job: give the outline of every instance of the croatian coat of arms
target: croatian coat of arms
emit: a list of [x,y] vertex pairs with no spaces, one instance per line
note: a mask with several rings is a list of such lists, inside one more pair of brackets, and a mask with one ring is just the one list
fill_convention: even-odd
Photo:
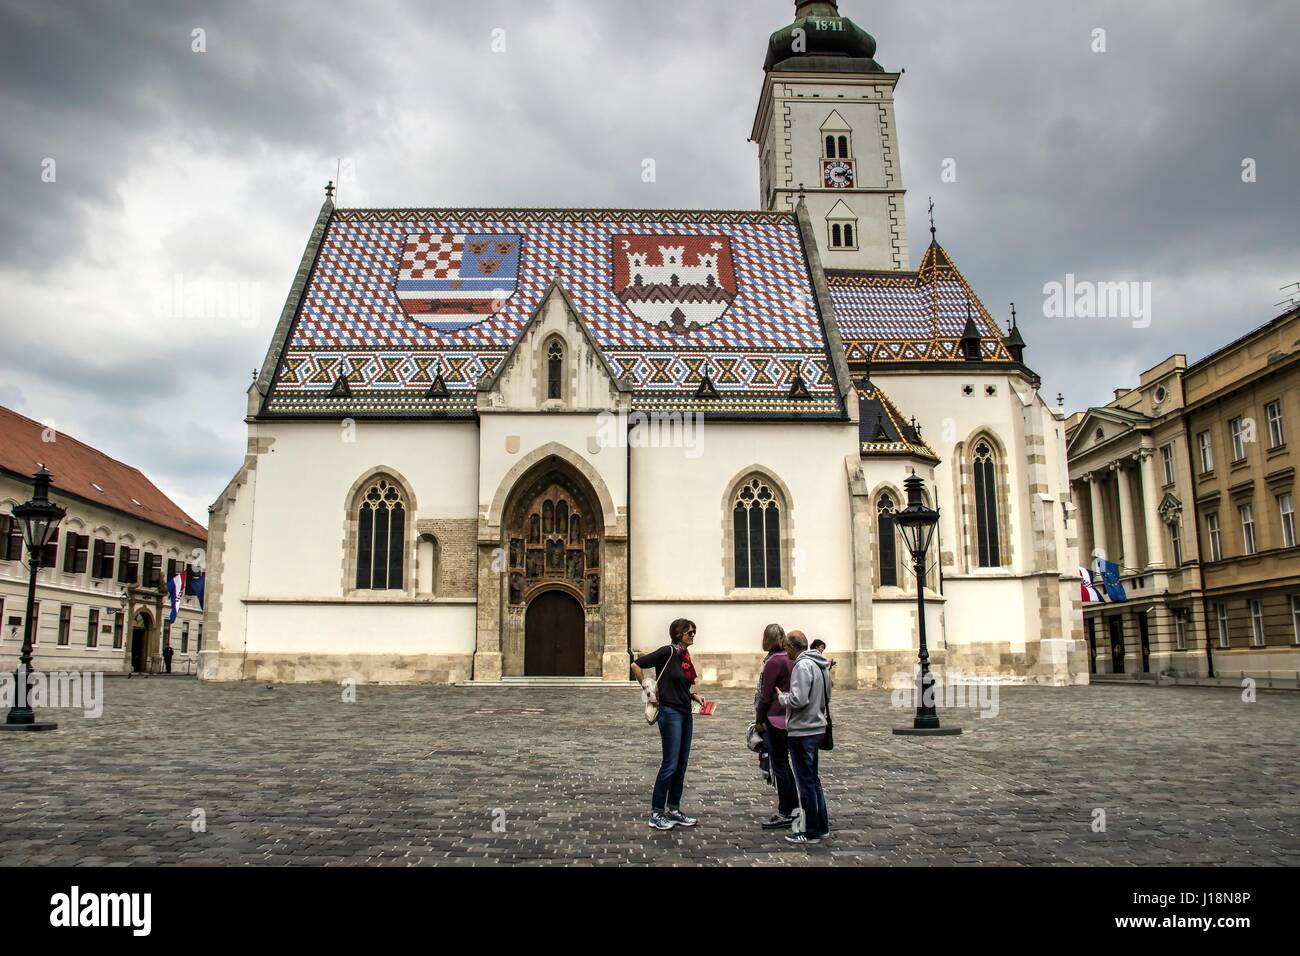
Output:
[[665,332],[688,332],[716,321],[724,315],[736,296],[735,273],[730,240],[724,236],[625,235],[613,237],[614,291],[627,308],[640,319]]
[[408,235],[405,240],[396,293],[407,313],[421,323],[441,331],[455,331],[476,323],[499,312],[515,291],[518,278],[522,237],[515,234],[459,233],[447,232]]

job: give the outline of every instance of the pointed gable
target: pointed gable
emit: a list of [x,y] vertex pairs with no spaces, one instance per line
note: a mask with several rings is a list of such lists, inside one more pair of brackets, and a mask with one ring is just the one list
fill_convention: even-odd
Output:
[[827,118],[821,125],[820,130],[823,132],[850,132],[851,128],[838,111],[833,109]]
[[[532,315],[493,375],[487,376],[479,383],[480,409],[513,410],[582,409],[616,410],[631,392],[631,383],[616,378],[613,369],[596,344],[572,300],[558,282],[552,282]],[[556,397],[550,394],[552,352],[557,362]]]
[[[970,341],[972,330],[978,334],[981,362],[1012,364],[1014,359],[1004,340],[1003,332],[943,247],[934,241],[927,249],[916,272],[879,272],[827,271],[827,282],[850,364],[857,365],[854,356],[868,355],[877,364],[908,362],[965,362],[962,346],[963,335]],[[967,322],[967,303],[971,308],[970,326]]]

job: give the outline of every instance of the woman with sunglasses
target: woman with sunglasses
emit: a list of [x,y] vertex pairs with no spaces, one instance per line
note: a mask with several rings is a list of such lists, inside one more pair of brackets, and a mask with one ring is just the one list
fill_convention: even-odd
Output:
[[688,649],[694,642],[697,626],[687,618],[672,621],[669,630],[671,643],[637,659],[631,666],[635,679],[644,686],[648,680],[644,670],[653,669],[656,673],[655,686],[659,708],[658,724],[662,746],[662,759],[653,790],[649,827],[668,831],[676,826],[693,827],[698,821],[680,812],[680,805],[692,739],[692,701],[706,702],[691,689],[697,678]]

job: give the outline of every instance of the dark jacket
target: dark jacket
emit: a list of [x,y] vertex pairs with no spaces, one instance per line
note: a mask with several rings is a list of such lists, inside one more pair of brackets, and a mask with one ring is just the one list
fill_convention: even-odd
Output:
[[786,709],[777,696],[776,691],[789,692],[793,663],[786,652],[782,651],[771,654],[766,660],[761,674],[756,709],[756,720],[761,723],[768,723],[773,717],[777,718],[777,726],[782,728],[786,715]]

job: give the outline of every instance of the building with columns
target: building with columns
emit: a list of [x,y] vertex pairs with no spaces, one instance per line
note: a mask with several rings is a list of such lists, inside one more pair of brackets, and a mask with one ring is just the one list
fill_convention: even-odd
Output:
[[1173,355],[1141,375],[1137,389],[1117,389],[1113,402],[1072,416],[1068,424],[1071,485],[1081,506],[1082,552],[1120,565],[1128,601],[1083,605],[1092,673],[1170,673],[1182,676],[1293,673],[1300,669],[1300,552],[1296,541],[1295,472],[1286,426],[1300,414],[1300,312],[1292,310],[1190,366],[1183,355]]
[[827,641],[842,687],[911,683],[916,657],[916,582],[895,525],[905,478],[915,471],[941,516],[927,592],[927,628],[936,669],[996,680],[1063,685],[1087,680],[1062,412],[1044,403],[1019,329],[1000,327],[936,236],[911,270],[892,96],[900,77],[879,65],[875,40],[826,0],[796,3],[795,21],[769,40],[754,126],[763,208],[752,210],[338,208],[328,188],[247,406],[247,457],[212,509],[203,677],[213,679],[499,682],[559,676],[592,681],[627,679],[629,656],[663,645],[671,620],[690,617],[700,628],[692,654],[704,683],[753,684],[762,662],[761,632],[773,620]]

